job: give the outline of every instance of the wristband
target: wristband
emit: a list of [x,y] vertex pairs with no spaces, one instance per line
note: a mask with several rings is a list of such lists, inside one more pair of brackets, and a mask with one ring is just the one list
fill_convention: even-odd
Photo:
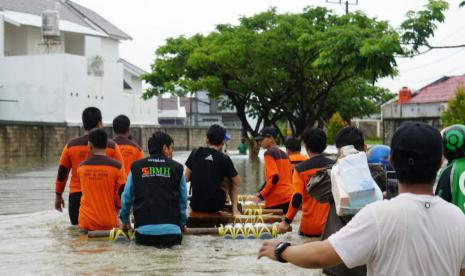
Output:
[[287,263],[287,261],[281,257],[282,254],[287,247],[291,245],[290,243],[286,242],[280,242],[276,247],[274,251],[274,255],[279,262],[283,263]]

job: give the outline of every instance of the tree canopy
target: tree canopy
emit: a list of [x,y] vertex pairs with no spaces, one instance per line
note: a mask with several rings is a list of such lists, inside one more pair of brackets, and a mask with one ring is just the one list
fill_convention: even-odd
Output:
[[456,124],[465,124],[465,89],[462,83],[456,89],[454,97],[449,100],[448,106],[442,115],[442,121],[443,127],[447,127]]
[[[279,14],[275,8],[250,17],[241,17],[238,25],[223,24],[207,35],[198,34],[191,37],[168,38],[166,44],[157,49],[151,73],[143,77],[151,86],[143,96],[147,98],[167,92],[179,95],[202,90],[208,91],[210,97],[223,99],[223,105],[234,107],[245,131],[251,136],[257,132],[260,125],[277,125],[277,121],[287,121],[294,135],[299,135],[305,128],[326,122],[337,110],[346,121],[355,116],[363,116],[378,111],[381,103],[393,96],[387,91],[373,85],[377,79],[397,74],[395,56],[419,52],[418,44],[425,43],[435,29],[434,21],[441,21],[444,8],[442,0],[431,0],[427,8],[428,14],[409,14],[410,23],[403,25],[406,31],[401,35],[385,21],[371,18],[360,12],[339,16],[323,7],[310,7],[297,14]],[[257,124],[252,127],[247,120],[247,115],[257,118]],[[408,43],[409,49],[403,48],[402,41]],[[426,20],[434,25],[425,24]]]

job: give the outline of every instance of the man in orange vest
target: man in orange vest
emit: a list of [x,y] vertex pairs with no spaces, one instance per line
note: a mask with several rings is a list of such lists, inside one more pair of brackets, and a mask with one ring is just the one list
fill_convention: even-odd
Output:
[[306,185],[310,179],[316,172],[322,168],[333,164],[334,161],[322,155],[327,146],[326,141],[326,136],[323,130],[315,128],[304,131],[303,138],[305,146],[309,159],[297,165],[293,172],[292,182],[294,190],[287,214],[285,216],[285,220],[279,224],[279,228],[280,232],[284,233],[288,231],[289,227],[298,211],[301,206],[303,212],[299,230],[299,234],[306,236],[320,236],[325,224],[329,209],[329,203],[321,204],[306,193]]
[[98,230],[110,230],[118,226],[118,215],[117,211],[121,206],[120,198],[118,192],[120,188],[124,185],[126,177],[123,165],[119,162],[106,156],[106,148],[108,141],[108,137],[106,133],[103,129],[93,129],[89,134],[89,140],[90,156],[80,164],[77,170],[77,174],[80,181],[82,194],[78,220],[80,228],[91,231]]
[[288,155],[291,162],[292,170],[299,164],[304,161],[308,159],[308,157],[301,153],[301,142],[298,138],[294,137],[290,137],[286,139],[285,143],[286,151]]
[[[123,160],[123,164],[125,172],[129,173],[131,166],[134,161],[139,160],[144,158],[144,154],[142,148],[136,143],[130,139],[130,119],[124,115],[120,115],[115,117],[113,121],[113,129],[116,135],[112,140],[117,144],[121,152]],[[124,184],[119,192],[120,196],[124,189]]]
[[265,127],[259,133],[259,135],[254,139],[259,142],[262,148],[266,150],[264,154],[265,168],[265,183],[255,197],[254,201],[257,202],[262,198],[265,202],[265,208],[282,209],[284,214],[286,214],[292,194],[291,173],[291,164],[288,156],[285,152],[278,148],[276,141],[277,133],[275,129],[270,127]]
[[[87,107],[82,114],[82,120],[85,133],[79,137],[71,140],[65,145],[60,158],[56,182],[56,188],[55,209],[61,212],[65,204],[62,195],[65,189],[70,171],[72,172],[71,176],[69,196],[69,204],[68,209],[71,225],[78,225],[78,218],[81,199],[82,194],[79,180],[77,176],[77,169],[80,163],[86,159],[89,155],[88,136],[89,131],[95,128],[103,128],[101,111],[95,107]],[[117,145],[112,141],[108,141],[106,152],[106,156],[114,159],[119,162],[123,163],[121,153]]]

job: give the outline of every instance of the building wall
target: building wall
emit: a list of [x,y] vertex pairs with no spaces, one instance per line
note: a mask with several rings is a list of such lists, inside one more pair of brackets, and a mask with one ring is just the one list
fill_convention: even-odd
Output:
[[[82,134],[84,130],[79,126],[67,126],[64,124],[24,124],[0,121],[0,156],[7,162],[15,158],[26,157],[38,158],[53,157],[58,157],[67,141]],[[205,145],[205,139],[207,128],[166,127],[162,127],[132,126],[132,135],[134,140],[142,146],[145,151],[147,151],[147,143],[153,132],[158,130],[166,132],[173,137],[176,150],[192,150],[193,148]],[[241,129],[228,129],[228,133],[232,134],[232,139],[228,144],[228,148],[234,150],[240,142]],[[106,130],[110,137],[115,136],[110,126],[106,126]]]
[[445,109],[447,107],[447,103],[443,102],[444,103],[432,103],[412,104],[408,104],[398,105],[397,102],[392,102],[382,107],[382,114],[383,118],[416,118],[435,117],[439,117]]
[[65,53],[71,54],[74,55],[84,56],[85,54],[85,36],[81,34],[68,33],[64,33],[64,37]]
[[0,102],[0,120],[16,121],[49,122],[65,122],[65,108],[67,100],[65,96],[64,85],[63,81],[66,74],[64,67],[63,55],[41,55],[39,56],[17,56],[0,58],[0,99],[4,100]]
[[373,119],[355,119],[351,121],[351,124],[355,126],[361,130],[366,138],[382,138],[382,122],[381,120]]
[[447,107],[447,103],[445,102],[415,104],[408,104],[398,105],[396,100],[383,106],[382,107],[383,129],[383,140],[385,144],[389,144],[396,129],[400,126],[402,122],[409,121],[420,121],[429,124],[438,129],[441,129],[442,125],[440,117]]
[[5,55],[9,56],[22,55],[27,55],[27,32],[26,28],[17,27],[9,23],[5,23],[4,46]]
[[136,94],[123,93],[123,68],[121,63],[104,61],[104,73],[103,77],[88,75],[88,60],[84,57],[65,54],[54,54],[52,55],[17,56],[0,58],[0,110],[0,120],[11,121],[36,122],[66,122],[70,124],[77,124],[81,122],[81,114],[84,107],[95,106],[102,110],[104,123],[111,123],[114,117],[120,114],[126,114],[136,124],[157,125],[157,114],[156,97],[146,101],[141,98],[141,91]]
[[441,122],[440,117],[434,117],[430,118],[395,118],[397,119],[391,118],[387,118],[383,119],[383,140],[384,144],[390,145],[392,137],[397,128],[404,122],[407,121],[420,121],[431,125],[439,130],[440,130],[442,125]]

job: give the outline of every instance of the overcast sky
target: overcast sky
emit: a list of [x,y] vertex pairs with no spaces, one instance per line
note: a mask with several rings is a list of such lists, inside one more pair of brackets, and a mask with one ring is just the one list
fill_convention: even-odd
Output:
[[[221,23],[238,23],[238,18],[244,15],[249,16],[266,10],[270,7],[277,7],[279,12],[300,12],[305,6],[325,6],[340,14],[344,13],[344,5],[330,4],[323,0],[155,0],[73,0],[95,11],[130,35],[134,40],[122,42],[120,49],[120,56],[148,71],[153,62],[155,49],[164,44],[165,38],[183,35],[189,36],[198,33],[206,34],[214,29],[215,25]],[[415,90],[445,75],[454,75],[465,74],[465,48],[448,50],[435,50],[412,59],[398,58],[399,72],[398,77],[380,80],[378,84],[396,92],[403,86],[408,86]],[[427,3],[427,0],[359,0],[357,5],[350,5],[351,10],[361,10],[371,17],[376,17],[383,20],[389,20],[392,26],[398,27],[409,9],[417,10]],[[449,10],[446,15],[446,22],[440,25],[435,37],[432,41],[432,45],[465,44],[465,8],[458,8],[459,0],[451,0]],[[355,4],[355,0],[350,1]]]

